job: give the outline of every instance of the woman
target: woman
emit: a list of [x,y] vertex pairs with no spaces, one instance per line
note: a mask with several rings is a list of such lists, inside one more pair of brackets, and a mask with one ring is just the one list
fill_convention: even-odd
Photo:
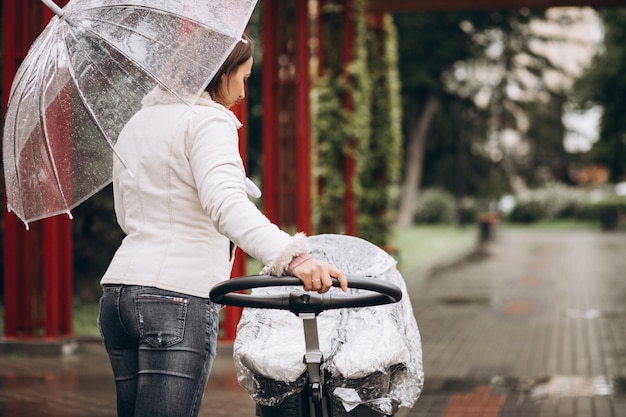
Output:
[[247,181],[238,149],[237,129],[241,125],[229,108],[245,97],[245,84],[251,73],[253,44],[244,34],[245,42],[239,42],[191,111],[188,107],[165,91],[157,89],[146,96],[142,109],[124,126],[115,148],[124,164],[114,164],[113,180],[116,216],[126,236],[101,281],[103,288],[99,318],[99,326],[112,366],[116,384],[119,417],[134,416],[197,416],[216,350],[218,319],[218,307],[207,298],[212,285],[229,278],[232,262],[231,241],[266,265],[265,272],[274,275],[292,274],[302,281],[305,290],[323,293],[331,289],[331,277],[337,277],[344,292],[348,284],[342,271],[307,254],[307,239],[302,233],[291,236],[282,231],[261,214],[246,194]]

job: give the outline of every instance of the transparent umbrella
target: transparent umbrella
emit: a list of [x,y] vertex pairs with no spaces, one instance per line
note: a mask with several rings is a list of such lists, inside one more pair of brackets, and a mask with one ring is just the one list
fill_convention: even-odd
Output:
[[115,143],[119,133],[133,114],[140,109],[143,97],[156,87],[167,90],[189,105],[193,104],[241,37],[257,0],[73,0],[63,10],[49,0],[42,0],[56,15],[35,42],[17,72],[11,89],[4,127],[3,142],[3,160],[8,209],[13,212],[28,226],[28,222],[64,213],[71,215],[70,210],[110,183]]

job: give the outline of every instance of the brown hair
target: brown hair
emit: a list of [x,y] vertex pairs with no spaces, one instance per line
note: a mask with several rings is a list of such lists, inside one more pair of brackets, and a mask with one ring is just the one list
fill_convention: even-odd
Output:
[[223,75],[229,76],[237,70],[237,68],[246,62],[253,56],[254,46],[252,39],[245,33],[242,33],[242,39],[236,45],[223,64],[209,83],[205,90],[209,93],[214,100],[219,101],[220,95],[221,80]]

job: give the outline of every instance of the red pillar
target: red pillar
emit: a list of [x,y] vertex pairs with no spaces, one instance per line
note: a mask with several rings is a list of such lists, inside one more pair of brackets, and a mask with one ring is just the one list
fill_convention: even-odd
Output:
[[[71,222],[65,215],[32,223],[28,232],[17,217],[3,210],[4,240],[4,258],[5,336],[9,338],[28,338],[32,337],[54,339],[71,335],[72,293],[72,257]],[[14,75],[32,43],[52,17],[52,13],[39,1],[3,0],[3,11],[3,115],[7,104],[8,96]],[[60,6],[67,2],[59,1]]]
[[280,156],[275,134],[279,128],[275,114],[277,110],[277,102],[276,98],[278,87],[276,82],[278,46],[275,40],[278,23],[278,0],[264,0],[262,7],[262,46],[263,50],[262,91],[263,95],[262,100],[264,111],[262,129],[263,153],[263,200],[265,213],[272,222],[279,223],[280,216],[279,205],[278,163]]
[[[353,184],[356,173],[356,166],[354,158],[354,138],[347,143],[348,148],[346,152],[344,174],[345,186],[345,226],[347,235],[357,235],[356,215],[357,213],[356,204],[356,198]],[[353,2],[352,0],[344,0],[344,38],[343,65],[344,71],[347,71],[353,59],[355,24]],[[349,112],[352,108],[352,102],[350,94],[346,94],[344,98],[344,106]]]
[[310,27],[307,2],[297,2],[295,23],[296,33],[296,128],[296,163],[298,187],[297,192],[297,225],[299,230],[308,233],[312,233],[311,168],[311,120],[310,97],[310,64],[311,54],[309,44],[310,33],[308,29]]
[[310,119],[309,28],[307,2],[287,0],[265,0],[263,4],[263,106],[264,110],[263,131],[264,208],[267,216],[274,222],[287,229],[295,229],[308,233],[312,232],[311,205]]

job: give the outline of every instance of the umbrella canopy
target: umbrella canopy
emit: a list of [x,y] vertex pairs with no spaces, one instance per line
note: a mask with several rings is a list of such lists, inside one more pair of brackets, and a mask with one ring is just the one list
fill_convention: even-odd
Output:
[[73,0],[62,10],[49,0],[42,0],[57,14],[34,43],[14,78],[4,125],[3,157],[8,209],[14,212],[28,227],[28,222],[63,213],[70,214],[70,210],[111,182],[115,142],[126,122],[140,109],[143,97],[156,87],[169,91],[189,106],[193,104],[241,37],[257,0]]

